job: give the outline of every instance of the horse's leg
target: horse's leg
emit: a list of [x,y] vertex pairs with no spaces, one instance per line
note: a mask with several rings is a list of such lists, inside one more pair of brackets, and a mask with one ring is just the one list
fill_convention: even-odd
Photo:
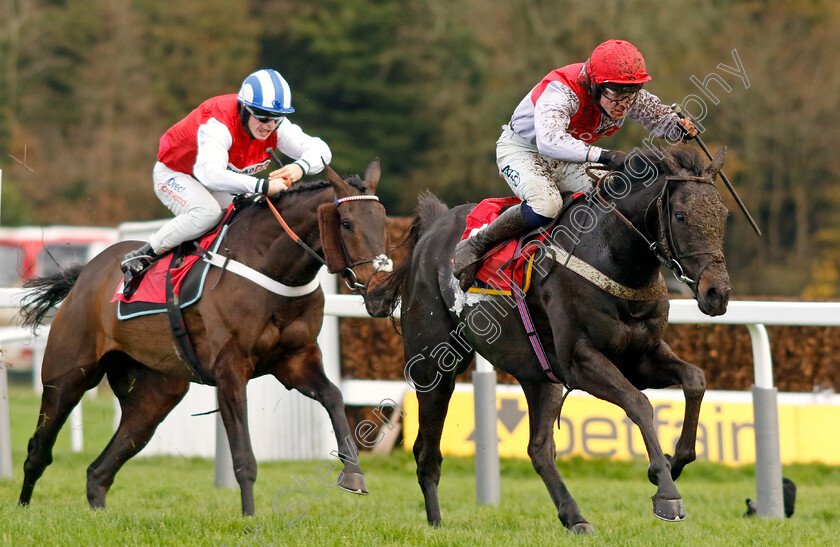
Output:
[[[464,342],[460,337],[456,340],[456,329],[452,323],[443,319],[449,315],[439,299],[430,297],[428,301],[413,302],[411,306],[412,313],[404,315],[402,323],[406,364],[405,377],[415,389],[418,401],[418,435],[412,448],[417,466],[418,482],[424,497],[428,523],[433,526],[441,526],[441,515],[438,494],[438,486],[441,474],[442,455],[440,449],[440,442],[448,407],[455,385],[455,377],[472,358],[475,353],[471,349],[463,347]],[[445,341],[448,345],[447,359],[454,360],[446,364],[446,371],[440,368],[440,362],[432,354]]]
[[158,425],[183,397],[189,388],[189,382],[167,376],[146,367],[122,354],[110,354],[107,358],[107,378],[121,407],[121,418],[117,430],[104,450],[87,469],[87,497],[91,508],[104,508],[106,495],[122,465],[146,446]]
[[[230,342],[216,360],[213,368],[216,379],[219,408],[225,429],[228,437],[235,477],[240,487],[242,515],[251,516],[255,515],[254,494],[254,485],[257,473],[257,466],[251,443],[248,425],[246,385],[253,373],[245,359],[237,353],[234,342]],[[236,364],[241,362],[242,366]]]
[[344,402],[341,392],[327,377],[324,371],[321,352],[318,344],[311,344],[288,356],[275,367],[274,376],[289,389],[294,388],[304,395],[320,403],[327,411],[335,433],[339,456],[345,467],[339,478],[338,487],[351,493],[368,494],[365,477],[358,460],[358,451],[352,436],[346,416]]
[[555,446],[553,434],[553,426],[560,414],[563,401],[562,388],[558,385],[525,381],[520,381],[528,403],[530,428],[530,438],[528,446],[528,454],[536,471],[543,480],[556,507],[561,521],[571,533],[594,533],[595,529],[587,522],[563,481],[555,462]]
[[658,487],[653,497],[654,514],[663,520],[676,521],[685,519],[685,512],[682,500],[671,476],[670,470],[671,466],[660,445],[653,422],[653,408],[647,397],[628,380],[615,365],[600,352],[585,341],[579,341],[574,348],[574,353],[569,372],[565,377],[570,387],[584,390],[596,397],[615,404],[624,410],[629,418],[639,427],[649,457],[650,465],[648,472],[649,480]]
[[[24,479],[18,504],[29,505],[36,481],[40,478],[46,468],[52,461],[52,450],[58,434],[71,411],[79,402],[85,392],[98,384],[105,372],[95,362],[74,369],[44,383],[41,407],[36,430],[28,445],[28,452],[24,467]],[[47,354],[44,362],[48,364],[51,355]]]
[[664,388],[676,385],[682,385],[685,399],[685,411],[682,428],[671,462],[671,476],[675,480],[679,477],[684,467],[696,459],[696,434],[701,406],[706,387],[705,375],[700,368],[679,358],[663,340],[649,355],[639,370],[639,382],[634,377],[634,384],[642,388]]

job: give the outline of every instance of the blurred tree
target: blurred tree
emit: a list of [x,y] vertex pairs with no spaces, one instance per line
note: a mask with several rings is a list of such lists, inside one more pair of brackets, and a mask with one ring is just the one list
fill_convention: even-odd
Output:
[[[511,193],[495,172],[495,141],[519,100],[548,70],[587,58],[593,47],[607,38],[626,38],[641,48],[653,79],[646,87],[668,103],[681,102],[693,94],[705,100],[704,139],[711,148],[729,145],[726,171],[766,234],[757,239],[726,192],[723,197],[732,212],[725,248],[736,295],[791,295],[831,284],[827,264],[840,265],[840,166],[832,160],[838,140],[840,5],[822,0],[678,0],[665,7],[657,0],[570,0],[564,3],[539,0],[273,0],[246,3],[217,0],[185,0],[167,4],[152,0],[89,0],[85,2],[0,0],[0,168],[4,169],[3,222],[10,223],[106,224],[170,215],[153,196],[150,175],[160,135],[206,97],[236,91],[246,73],[273,66],[287,77],[295,93],[295,121],[330,144],[338,171],[359,172],[373,156],[381,157],[384,173],[380,192],[391,214],[409,214],[420,192],[428,187],[451,205]],[[628,150],[640,145],[647,136],[638,124],[628,123],[622,131],[598,144]],[[736,51],[750,85],[720,67],[734,67]]]

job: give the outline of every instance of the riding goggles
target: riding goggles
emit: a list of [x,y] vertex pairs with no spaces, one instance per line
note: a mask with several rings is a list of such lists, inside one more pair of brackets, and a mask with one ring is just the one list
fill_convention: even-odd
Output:
[[611,90],[608,88],[603,88],[602,96],[614,105],[618,105],[631,106],[637,97],[638,92],[625,92],[623,93]]
[[246,105],[243,105],[246,110],[260,123],[266,123],[275,122],[278,124],[283,120],[285,116],[280,114],[276,114],[270,113],[260,110],[255,110],[250,107]]

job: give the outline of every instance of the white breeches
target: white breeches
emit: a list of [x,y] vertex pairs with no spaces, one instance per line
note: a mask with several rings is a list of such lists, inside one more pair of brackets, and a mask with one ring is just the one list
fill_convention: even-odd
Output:
[[226,193],[212,192],[190,175],[172,170],[162,163],[157,161],[153,171],[154,190],[160,201],[176,215],[149,238],[149,242],[154,252],[160,254],[188,240],[198,237],[213,228],[221,219],[223,211],[232,200],[232,196]]
[[516,196],[528,203],[535,213],[545,217],[552,218],[556,216],[562,206],[561,192],[586,192],[592,188],[594,182],[585,172],[588,163],[575,163],[558,160],[539,154],[537,147],[515,133],[506,124],[496,145],[497,163],[500,174],[510,187]]

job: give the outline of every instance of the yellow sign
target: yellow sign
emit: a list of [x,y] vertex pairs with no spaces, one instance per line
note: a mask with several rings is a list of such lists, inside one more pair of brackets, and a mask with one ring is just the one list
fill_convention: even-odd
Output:
[[[558,428],[553,429],[557,456],[607,457],[617,459],[648,458],[638,429],[619,407],[595,398],[573,392],[566,398]],[[826,432],[826,427],[836,427],[840,422],[840,404],[800,405],[779,403],[779,419],[782,463],[820,462],[840,465],[840,430]],[[705,400],[701,409],[696,448],[698,459],[734,465],[755,463],[755,436],[753,422],[753,408],[749,395],[744,402]],[[499,456],[528,458],[529,425],[525,395],[505,395],[497,394]],[[474,401],[472,392],[457,392],[452,395],[440,448],[445,455],[473,455],[475,451],[474,436]],[[651,396],[657,433],[664,451],[672,453],[680,433],[684,412],[684,400],[656,399]],[[418,404],[414,391],[406,394],[404,426],[405,447],[410,450],[418,433]]]

